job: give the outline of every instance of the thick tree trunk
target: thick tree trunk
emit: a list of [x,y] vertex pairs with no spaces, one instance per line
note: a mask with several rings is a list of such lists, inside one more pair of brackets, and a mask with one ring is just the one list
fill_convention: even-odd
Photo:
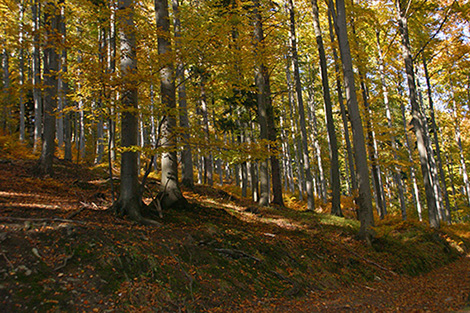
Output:
[[[162,206],[167,208],[181,206],[186,206],[187,202],[183,196],[178,183],[177,159],[175,130],[176,122],[175,116],[176,100],[174,74],[174,67],[172,59],[167,57],[168,61],[162,64],[160,70],[160,89],[162,105],[166,108],[166,117],[162,126],[162,145],[166,150],[162,155],[161,193],[163,193],[162,202]],[[170,35],[170,23],[168,9],[168,0],[155,0],[156,22],[158,30],[158,54],[161,56],[167,56],[172,54]]]
[[[363,126],[357,99],[352,60],[349,44],[346,22],[346,13],[344,0],[337,0],[336,4],[337,16],[337,33],[340,50],[341,59],[343,64],[343,71],[344,81],[353,135],[355,158],[356,172],[359,190],[357,201],[358,207],[358,217],[361,223],[359,236],[369,242],[373,234],[372,226],[374,225],[373,210],[366,151]],[[331,5],[330,10],[334,11]]]
[[426,143],[424,124],[424,117],[419,107],[417,96],[413,63],[413,59],[411,53],[411,49],[408,34],[407,17],[405,16],[406,12],[406,8],[403,8],[400,2],[401,0],[397,0],[398,21],[399,29],[402,39],[402,47],[407,77],[410,101],[411,105],[412,123],[416,137],[418,150],[423,177],[429,216],[429,222],[432,228],[439,228],[439,222],[436,204],[436,199],[431,180],[429,168],[429,157],[427,151],[425,141]]
[[[263,53],[264,39],[262,19],[259,0],[254,1],[255,7],[255,26],[254,33],[256,56],[257,57],[255,71],[255,83],[257,87],[258,117],[260,128],[260,140],[268,140],[267,107],[267,101],[268,99],[266,78],[270,78],[268,76],[267,69],[264,63],[264,57]],[[269,180],[268,163],[267,158],[259,161],[259,171],[260,193],[258,202],[260,206],[265,206],[269,205]]]
[[313,190],[313,179],[310,166],[310,161],[308,149],[308,136],[306,126],[306,119],[303,101],[301,81],[300,77],[299,60],[298,56],[295,23],[294,6],[292,0],[287,0],[287,6],[289,14],[290,47],[293,66],[295,88],[296,92],[301,136],[303,169],[305,175],[307,198],[307,206],[308,210],[314,210],[315,204]]
[[340,201],[340,179],[339,168],[338,147],[332,110],[332,103],[330,93],[326,59],[320,25],[317,0],[311,0],[313,15],[313,23],[320,60],[320,66],[322,81],[324,104],[328,136],[330,163],[330,181],[332,192],[332,201],[331,214],[339,216],[342,216]]
[[134,150],[138,143],[138,121],[137,110],[138,106],[137,89],[137,84],[133,78],[137,67],[136,48],[135,31],[136,31],[133,17],[134,13],[133,0],[119,0],[118,5],[119,12],[123,12],[118,15],[121,57],[120,64],[123,83],[121,87],[121,103],[122,107],[121,120],[121,144],[124,150],[121,156],[121,177],[120,196],[114,206],[119,215],[128,215],[131,219],[141,222],[145,221],[141,214],[142,202],[140,188],[138,177],[139,172],[138,165],[138,153]]
[[39,161],[38,172],[41,175],[53,175],[53,160],[55,149],[55,142],[56,124],[55,111],[57,107],[57,78],[59,67],[59,57],[55,49],[58,44],[57,40],[59,32],[59,24],[60,18],[58,8],[54,2],[48,2],[45,6],[44,18],[46,31],[46,43],[44,53],[44,78],[45,82],[44,95],[44,135],[41,154]]

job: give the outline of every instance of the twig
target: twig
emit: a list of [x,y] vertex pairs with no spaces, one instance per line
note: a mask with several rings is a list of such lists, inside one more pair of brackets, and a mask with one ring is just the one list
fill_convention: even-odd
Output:
[[22,221],[41,222],[57,222],[72,223],[85,224],[85,222],[67,219],[57,218],[29,218],[9,217],[0,217],[0,221]]
[[67,256],[64,260],[63,264],[59,266],[54,269],[56,271],[60,269],[65,267],[66,266],[68,261],[74,256],[75,250],[74,250],[70,256]]
[[14,267],[10,260],[8,259],[5,253],[2,253],[3,256],[7,262],[9,266],[13,269],[14,269]]
[[239,258],[243,257],[252,259],[256,261],[261,262],[261,260],[260,259],[246,253],[244,251],[232,249],[215,249],[217,252],[225,254],[232,257],[233,258]]
[[375,266],[396,276],[398,276],[398,274],[393,271],[392,270],[382,266],[381,265],[370,260],[360,255],[352,250],[351,250],[345,246],[344,246],[348,251],[357,257],[361,258],[361,259],[370,264]]

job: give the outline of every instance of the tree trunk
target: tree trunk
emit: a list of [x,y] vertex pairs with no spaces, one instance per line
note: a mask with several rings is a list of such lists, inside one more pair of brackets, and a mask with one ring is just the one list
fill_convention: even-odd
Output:
[[[181,59],[177,57],[177,63],[175,77],[176,75],[176,81],[178,85],[177,89],[178,93],[179,119],[180,126],[183,130],[183,149],[181,153],[182,175],[182,184],[190,188],[194,187],[194,177],[193,170],[192,153],[190,143],[190,127],[188,115],[186,95],[186,88],[184,74],[184,65]],[[181,24],[179,14],[179,4],[178,0],[172,0],[172,5],[174,17],[175,48],[177,55],[180,54],[181,45],[180,41],[181,33]]]
[[292,0],[287,0],[287,6],[289,14],[290,36],[290,45],[294,74],[294,80],[297,99],[301,135],[303,170],[305,173],[307,200],[307,206],[308,210],[314,210],[315,206],[313,190],[313,180],[310,165],[310,160],[308,150],[308,137],[306,127],[306,121],[303,101],[301,81],[300,77],[299,60],[298,56],[295,23],[294,6]]
[[393,159],[394,157],[395,165],[392,170],[393,180],[397,186],[400,205],[403,220],[406,220],[407,216],[406,209],[406,204],[404,195],[403,186],[400,170],[398,166],[398,159],[396,143],[396,139],[393,133],[391,112],[390,109],[388,94],[388,89],[385,77],[384,59],[380,41],[380,33],[377,29],[376,34],[378,53],[379,69],[385,108],[388,128],[390,132],[390,137]]
[[[59,77],[59,83],[58,87],[59,97],[59,101],[63,109],[67,109],[68,105],[68,100],[67,96],[69,87],[67,81],[64,77],[68,70],[67,63],[66,31],[65,13],[65,9],[64,7],[61,8],[60,31],[62,38],[61,42],[63,48],[61,52],[60,62],[61,74]],[[72,142],[71,113],[67,112],[63,114],[64,138],[64,159],[70,161],[72,160]]]
[[[407,122],[405,115],[405,108],[404,103],[400,100],[400,105],[404,132],[405,140],[405,145],[407,149],[408,153],[408,160],[410,164],[410,174],[412,182],[412,191],[414,203],[416,207],[418,215],[419,221],[422,221],[422,210],[419,197],[419,192],[416,179],[416,173],[415,169],[413,165],[413,157],[408,135]],[[402,96],[402,91],[400,82],[398,84],[398,91],[400,96]]]
[[429,168],[429,157],[426,148],[425,141],[426,143],[424,124],[424,117],[419,107],[417,99],[417,95],[411,50],[408,34],[408,30],[406,13],[406,9],[401,6],[400,0],[396,0],[397,8],[399,29],[402,39],[402,47],[407,77],[410,101],[411,105],[412,123],[417,140],[417,144],[424,184],[429,216],[429,222],[432,228],[439,228],[439,222],[435,196],[431,180]]
[[[372,226],[374,225],[373,210],[366,151],[363,126],[357,99],[351,55],[348,38],[346,22],[346,13],[344,0],[337,0],[336,4],[337,16],[336,15],[337,23],[337,34],[340,50],[341,59],[343,64],[343,71],[344,81],[353,135],[355,158],[356,172],[359,190],[357,201],[358,207],[358,217],[361,223],[359,237],[364,239],[369,242],[373,234]],[[334,18],[333,8],[331,4],[330,8]]]
[[25,79],[24,58],[24,10],[25,12],[24,0],[20,0],[20,18],[19,47],[19,96],[20,114],[19,118],[20,124],[20,138],[19,136],[20,141],[24,141],[26,136],[25,131],[26,133],[25,124],[25,107],[24,84]]
[[332,201],[331,214],[339,216],[342,216],[340,201],[340,177],[339,170],[338,147],[332,110],[332,105],[329,87],[328,75],[326,58],[324,48],[320,25],[317,0],[311,0],[313,15],[313,24],[315,32],[317,47],[320,59],[320,66],[322,81],[325,114],[326,116],[326,123],[328,135],[330,166],[330,181],[332,192]]
[[11,109],[10,106],[11,97],[10,88],[10,80],[9,57],[9,52],[5,46],[3,49],[2,54],[3,85],[4,99],[3,112],[3,116],[2,127],[5,134],[10,126]]
[[[264,57],[263,53],[264,39],[262,19],[260,8],[259,0],[254,1],[255,7],[255,26],[254,33],[256,56],[255,83],[257,87],[258,117],[260,128],[260,140],[268,140],[267,109],[267,103],[268,98],[267,91],[267,85],[266,78],[268,78],[267,68],[264,63]],[[269,182],[268,163],[267,158],[259,161],[259,178],[260,186],[259,205],[266,206],[269,204]]]
[[132,0],[119,0],[118,5],[119,13],[118,18],[121,56],[120,63],[121,73],[123,81],[121,88],[121,103],[122,107],[121,120],[121,144],[124,150],[121,156],[121,175],[120,196],[114,206],[119,215],[128,215],[131,219],[141,222],[145,221],[141,214],[142,202],[140,188],[138,177],[139,172],[138,167],[138,153],[134,150],[138,143],[138,118],[137,114],[138,104],[138,100],[137,96],[138,92],[134,76],[137,68],[136,47],[135,33],[136,29],[134,22],[134,9]]
[[[333,53],[335,68],[336,83],[336,87],[343,125],[345,142],[346,144],[347,161],[348,165],[347,169],[349,169],[350,184],[347,184],[354,190],[358,189],[354,166],[353,155],[349,132],[348,119],[344,103],[343,94],[341,83],[341,75],[339,67],[339,63],[337,53],[335,48],[333,46]],[[332,17],[332,13],[329,9],[328,15],[330,39],[332,44],[334,44],[335,40],[333,29]],[[349,192],[351,195],[351,188]]]
[[[176,106],[176,100],[174,76],[174,65],[172,60],[169,60],[160,66],[160,85],[161,101],[166,111],[166,117],[162,126],[162,147],[166,149],[162,156],[161,192],[163,193],[162,202],[162,206],[167,208],[181,206],[186,206],[187,203],[181,192],[178,182],[177,160],[175,128],[176,124],[174,113]],[[156,22],[158,33],[158,54],[167,56],[172,54],[170,35],[170,23],[168,9],[168,0],[155,0]],[[173,59],[168,57],[165,59]]]
[[445,221],[451,224],[451,217],[449,196],[447,191],[447,187],[445,175],[443,168],[442,162],[440,145],[438,135],[439,130],[436,122],[431,87],[429,74],[425,57],[423,52],[423,65],[427,87],[427,90],[429,105],[431,121],[431,125],[433,133],[435,145],[435,149],[437,158],[437,165],[439,172],[444,197],[445,209]]
[[40,13],[39,11],[40,7],[39,0],[34,0],[31,7],[32,9],[33,31],[32,61],[32,71],[33,69],[32,78],[33,91],[34,113],[34,139],[33,150],[36,151],[41,141],[42,133],[42,99],[40,86],[41,82],[40,48],[40,38],[39,34],[40,22]]
[[59,67],[59,57],[55,49],[58,44],[57,40],[59,32],[59,24],[60,18],[58,8],[54,2],[48,2],[45,6],[44,18],[46,31],[46,43],[44,53],[44,78],[45,82],[44,95],[44,135],[41,154],[39,161],[38,172],[41,175],[53,175],[53,160],[55,149],[55,139],[56,125],[55,111],[57,107],[57,78]]

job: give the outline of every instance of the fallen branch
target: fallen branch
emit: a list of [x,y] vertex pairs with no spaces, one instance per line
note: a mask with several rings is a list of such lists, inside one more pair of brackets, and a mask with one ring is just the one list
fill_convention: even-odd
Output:
[[361,258],[365,262],[375,266],[378,267],[378,268],[388,272],[395,276],[398,276],[398,274],[393,271],[392,270],[382,266],[381,265],[366,258],[358,254],[352,250],[351,250],[346,247],[344,248],[357,257]]
[[220,253],[225,254],[235,259],[241,258],[243,257],[255,260],[256,261],[261,262],[261,260],[260,259],[246,253],[244,251],[232,249],[216,249],[214,250]]
[[59,218],[29,218],[9,217],[0,217],[0,221],[9,221],[16,222],[14,221],[23,222],[27,221],[34,222],[55,222],[72,223],[85,224],[85,222],[74,220]]
[[2,253],[2,254],[4,258],[7,262],[9,266],[13,269],[14,269],[14,267],[10,260],[8,259],[5,253]]
[[66,257],[64,260],[63,264],[59,266],[54,269],[56,271],[60,269],[65,267],[66,266],[68,261],[74,256],[75,251],[73,251],[71,255]]

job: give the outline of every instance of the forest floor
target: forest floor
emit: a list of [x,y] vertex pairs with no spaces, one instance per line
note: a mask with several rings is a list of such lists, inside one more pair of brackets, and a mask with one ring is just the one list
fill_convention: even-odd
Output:
[[[202,186],[184,192],[191,205],[189,209],[165,211],[160,227],[138,225],[128,220],[119,218],[106,210],[112,202],[108,182],[101,168],[90,169],[60,160],[55,161],[55,178],[38,178],[32,175],[34,160],[14,159],[7,155],[0,155],[0,312],[239,312],[456,312],[470,306],[470,226],[462,224],[447,226],[436,232],[416,222],[403,222],[396,218],[380,222],[376,227],[377,237],[370,248],[355,238],[357,222],[349,218],[338,218],[325,214],[292,209],[260,208],[247,199],[242,199],[231,191]],[[150,180],[149,189],[157,189],[156,181]]]

